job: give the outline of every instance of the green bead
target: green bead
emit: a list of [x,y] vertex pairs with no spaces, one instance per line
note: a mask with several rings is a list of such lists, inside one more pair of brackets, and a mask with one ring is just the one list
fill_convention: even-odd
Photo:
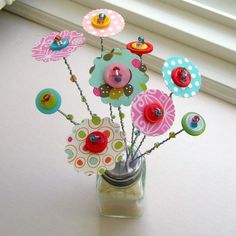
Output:
[[134,133],[137,137],[138,136],[140,135],[140,131],[139,130],[135,130]]
[[81,102],[86,102],[86,98],[85,97],[81,97]]
[[120,116],[121,119],[124,119],[125,118],[125,114],[123,113],[121,113]]
[[75,117],[71,114],[69,114],[65,117],[69,120],[72,121],[74,118]]
[[170,132],[169,134],[169,138],[175,138],[176,135],[175,132]]
[[154,147],[157,148],[160,146],[160,143],[156,142],[158,143],[154,143]]
[[112,115],[112,119],[115,119],[117,117],[114,115]]

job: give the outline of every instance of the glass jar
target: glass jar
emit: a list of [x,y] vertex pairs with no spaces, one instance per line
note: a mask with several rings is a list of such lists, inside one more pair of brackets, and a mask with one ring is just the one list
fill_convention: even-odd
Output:
[[[130,155],[127,160],[127,157],[124,153],[121,161],[116,163],[116,165],[114,169],[110,171],[106,171],[103,175],[97,175],[97,197],[98,207],[101,215],[112,217],[127,218],[133,218],[141,216],[143,212],[143,206],[145,183],[145,175],[146,171],[145,158],[143,157],[139,158],[135,160],[135,158],[142,154],[138,151],[134,156]],[[134,149],[133,153],[137,152]]]

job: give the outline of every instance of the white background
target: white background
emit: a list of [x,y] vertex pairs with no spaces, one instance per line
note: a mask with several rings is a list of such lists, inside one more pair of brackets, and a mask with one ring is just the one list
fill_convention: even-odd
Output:
[[[96,236],[100,235],[125,236],[131,235],[160,236],[207,236],[218,235],[231,236],[236,235],[236,165],[235,143],[236,127],[235,123],[236,111],[235,107],[215,98],[202,93],[190,99],[184,99],[173,96],[176,107],[176,120],[172,130],[179,131],[181,118],[187,111],[197,111],[205,117],[207,124],[207,131],[201,137],[192,137],[183,133],[147,157],[147,174],[145,211],[143,217],[135,220],[124,220],[105,218],[98,215],[96,207],[95,176],[87,177],[74,171],[73,167],[68,164],[64,152],[65,138],[71,131],[72,125],[59,114],[45,116],[37,111],[34,104],[35,95],[42,89],[46,87],[53,87],[61,93],[63,101],[61,109],[67,113],[73,113],[78,121],[88,116],[74,84],[69,81],[68,71],[62,61],[47,63],[34,61],[31,57],[31,48],[43,35],[49,33],[50,29],[41,26],[5,12],[0,11],[0,36],[1,40],[0,51],[1,60],[0,95],[0,201],[0,235],[35,236],[39,235]],[[89,100],[92,110],[102,116],[108,115],[109,108],[92,95],[92,89],[88,83],[89,75],[88,70],[92,64],[93,58],[99,55],[99,50],[87,45],[78,50],[68,58],[75,73]],[[160,75],[150,72],[149,88],[157,88],[168,92]],[[126,129],[130,131],[129,109],[124,109],[126,116]],[[167,134],[155,140],[151,139],[146,142],[143,150],[154,142],[166,138]]]

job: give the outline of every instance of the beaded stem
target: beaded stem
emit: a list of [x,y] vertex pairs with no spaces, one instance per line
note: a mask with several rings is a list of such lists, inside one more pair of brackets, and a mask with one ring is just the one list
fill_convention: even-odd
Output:
[[57,111],[61,114],[68,120],[75,125],[79,124],[78,123],[72,120],[70,120],[68,119],[68,115],[67,115],[62,111],[58,109]]
[[[170,135],[168,138],[164,140],[160,143],[157,145],[155,145],[151,148],[145,152],[141,155],[132,160],[131,162],[135,161],[135,160],[144,156],[147,154],[149,154],[153,151],[158,148],[166,142],[170,140],[171,139]],[[179,131],[175,133],[175,137],[176,136],[185,130],[183,129],[179,130]]]
[[[86,98],[83,93],[83,92],[76,79],[75,81],[73,81],[76,85],[78,89],[82,100],[85,104],[89,113],[90,113],[91,117],[93,117],[93,114],[88,103]],[[66,65],[69,71],[70,76],[73,76],[73,73],[71,68],[66,58],[64,57],[63,56],[64,62]]]
[[132,157],[136,156],[137,153],[141,147],[146,138],[146,135],[144,135],[141,141],[140,142],[140,143],[135,152],[132,156]]
[[119,105],[118,109],[119,113],[120,123],[122,130],[124,134],[124,139],[126,152],[126,156],[128,157],[127,142],[125,130],[124,125],[123,119],[123,115],[121,111],[121,107]]
[[113,112],[111,103],[109,103],[109,105],[110,117],[113,123],[114,123]]

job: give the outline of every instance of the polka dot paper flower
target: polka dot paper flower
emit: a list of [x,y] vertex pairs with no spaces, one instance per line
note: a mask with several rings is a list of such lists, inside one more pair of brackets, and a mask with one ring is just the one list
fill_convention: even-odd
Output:
[[168,88],[172,93],[178,96],[185,97],[185,98],[190,97],[196,95],[199,90],[201,86],[201,77],[199,72],[195,65],[190,61],[186,58],[181,56],[175,56],[171,57],[166,60],[162,69],[163,77]]
[[122,105],[129,106],[136,95],[146,89],[146,84],[148,80],[148,76],[145,72],[146,70],[145,66],[141,64],[138,56],[125,49],[123,50],[117,48],[110,51],[104,51],[101,57],[94,59],[94,66],[90,69],[91,77],[89,81],[90,85],[94,87],[93,91],[96,96],[100,96],[103,103],[111,103],[115,107]]
[[85,42],[85,38],[82,33],[81,33],[74,31],[65,31],[67,30],[60,32],[53,32],[48,35],[44,36],[32,49],[32,55],[36,60],[46,62],[59,60],[65,57],[67,57],[79,47],[83,45]]
[[137,95],[132,104],[131,109],[131,115],[134,126],[144,134],[148,136],[157,136],[162,134],[166,132],[172,125],[174,121],[175,115],[175,108],[172,99],[166,94],[159,90],[152,90],[150,89]]
[[82,24],[84,29],[89,33],[95,36],[102,37],[106,37],[114,35],[120,32],[124,27],[125,23],[123,18],[121,15],[114,11],[106,9],[97,9],[90,12],[86,15],[84,16]]
[[94,116],[92,120],[86,119],[81,122],[81,124],[74,126],[72,134],[68,137],[67,141],[68,143],[65,148],[65,151],[67,155],[67,159],[70,164],[74,165],[77,171],[83,171],[87,175],[91,175],[95,173],[102,174],[107,170],[111,170],[115,168],[115,163],[122,159],[122,153],[125,148],[124,140],[124,136],[120,129],[119,125],[112,122],[110,118],[106,118],[102,119]]

